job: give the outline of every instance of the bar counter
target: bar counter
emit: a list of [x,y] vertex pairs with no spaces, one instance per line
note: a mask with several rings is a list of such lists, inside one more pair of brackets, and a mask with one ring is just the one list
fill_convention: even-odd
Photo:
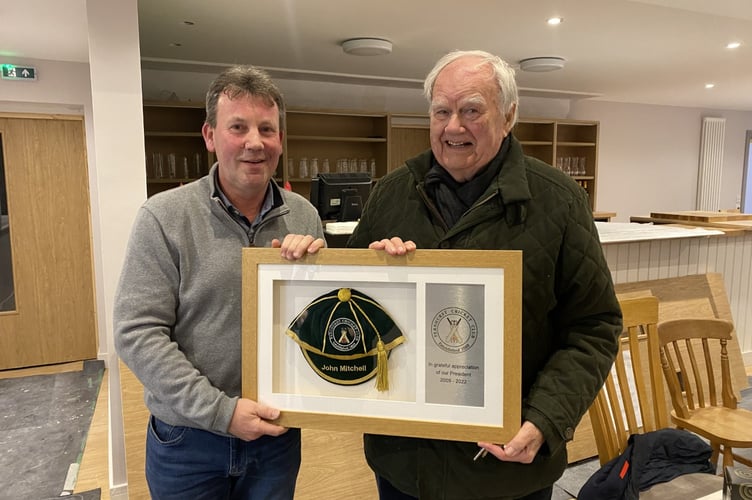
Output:
[[653,224],[596,222],[604,252],[615,283],[619,284],[711,273],[721,273],[736,330],[740,349],[746,365],[752,365],[752,220],[745,220],[744,216],[752,219],[751,214],[724,214],[719,217],[736,216],[735,220],[714,221],[700,220],[672,220],[665,217],[654,217],[650,218],[667,222],[650,221]]

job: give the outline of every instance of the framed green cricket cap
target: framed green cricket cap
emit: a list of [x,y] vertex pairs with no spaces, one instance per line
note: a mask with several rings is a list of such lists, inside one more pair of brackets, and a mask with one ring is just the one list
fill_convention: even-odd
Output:
[[362,383],[376,376],[378,390],[388,390],[388,357],[391,350],[405,341],[401,331],[387,312],[373,299],[355,289],[339,288],[317,298],[307,305],[290,324],[286,332],[298,345],[311,368],[323,379],[339,385],[354,385]]

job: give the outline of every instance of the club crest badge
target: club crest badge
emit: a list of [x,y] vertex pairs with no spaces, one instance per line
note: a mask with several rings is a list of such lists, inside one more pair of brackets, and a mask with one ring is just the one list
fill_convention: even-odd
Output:
[[471,349],[477,340],[478,332],[477,324],[475,319],[469,312],[462,308],[458,307],[448,307],[441,310],[434,316],[431,327],[431,335],[434,342],[440,349],[452,354],[456,354],[463,353]]

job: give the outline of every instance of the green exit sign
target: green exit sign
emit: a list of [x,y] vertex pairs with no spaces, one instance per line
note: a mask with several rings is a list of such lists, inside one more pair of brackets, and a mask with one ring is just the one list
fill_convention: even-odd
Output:
[[19,66],[8,64],[1,64],[2,72],[2,79],[15,80],[36,80],[36,68],[28,66]]

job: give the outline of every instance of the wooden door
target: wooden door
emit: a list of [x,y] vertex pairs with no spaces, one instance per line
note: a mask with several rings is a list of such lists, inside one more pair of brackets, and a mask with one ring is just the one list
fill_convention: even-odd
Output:
[[[0,114],[0,140],[2,140],[9,220],[13,281],[15,293],[15,309],[0,313],[0,370],[96,358],[97,346],[87,166],[83,118],[79,117]],[[9,276],[0,276],[3,281]]]

